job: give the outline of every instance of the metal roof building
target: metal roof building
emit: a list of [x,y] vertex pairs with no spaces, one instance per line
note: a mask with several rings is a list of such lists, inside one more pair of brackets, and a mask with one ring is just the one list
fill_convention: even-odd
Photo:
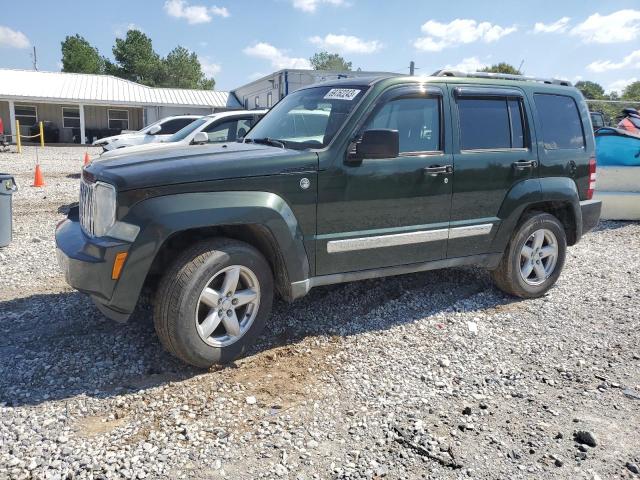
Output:
[[60,133],[60,141],[74,141],[82,143],[104,133],[118,130],[135,130],[166,116],[184,114],[207,114],[217,111],[242,108],[233,93],[217,91],[150,87],[109,75],[96,75],[54,72],[0,69],[0,114],[5,126],[10,126],[11,134],[15,135],[15,120],[20,120],[21,134],[28,135],[30,128],[40,121],[46,121],[58,128]]

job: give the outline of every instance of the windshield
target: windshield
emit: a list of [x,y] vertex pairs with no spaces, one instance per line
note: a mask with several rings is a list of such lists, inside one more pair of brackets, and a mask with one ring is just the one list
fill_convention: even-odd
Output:
[[316,87],[296,91],[286,97],[273,107],[257,125],[245,136],[245,141],[277,141],[282,143],[288,148],[300,149],[309,148],[322,148],[327,146],[343,124],[353,109],[365,92],[367,87],[360,86],[343,88],[325,87]]
[[161,123],[164,119],[161,119],[154,122],[139,130],[138,133],[145,133],[151,129],[154,125]]
[[186,138],[190,134],[197,129],[210,120],[208,117],[202,117],[190,123],[172,135],[166,142],[175,142],[180,141]]

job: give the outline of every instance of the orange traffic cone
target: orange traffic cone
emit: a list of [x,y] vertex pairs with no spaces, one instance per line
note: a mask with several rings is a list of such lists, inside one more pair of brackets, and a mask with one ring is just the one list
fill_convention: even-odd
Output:
[[45,185],[43,175],[39,164],[36,164],[34,179],[33,187],[42,187]]
[[86,166],[90,164],[90,158],[88,152],[85,152],[84,159],[84,166]]

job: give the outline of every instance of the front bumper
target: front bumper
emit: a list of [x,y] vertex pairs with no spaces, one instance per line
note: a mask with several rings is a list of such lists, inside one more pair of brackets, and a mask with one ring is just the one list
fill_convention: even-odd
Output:
[[111,302],[118,281],[112,279],[113,263],[117,254],[123,252],[129,252],[130,243],[112,239],[100,239],[88,237],[82,230],[78,220],[76,208],[71,211],[67,219],[58,225],[56,232],[56,242],[58,262],[68,284],[78,290],[89,295],[107,317],[120,322],[127,320],[132,312]]
[[582,215],[582,235],[592,230],[598,224],[600,217],[602,206],[602,202],[599,200],[589,200],[585,201],[581,201],[580,204]]

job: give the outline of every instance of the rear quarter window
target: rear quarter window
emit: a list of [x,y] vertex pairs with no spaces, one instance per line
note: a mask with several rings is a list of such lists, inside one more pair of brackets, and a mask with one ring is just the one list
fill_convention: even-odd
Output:
[[542,137],[545,149],[549,150],[570,149],[580,149],[585,147],[585,140],[582,123],[577,105],[575,101],[572,97],[562,95],[546,94],[535,94],[534,97],[536,108],[542,128]]

